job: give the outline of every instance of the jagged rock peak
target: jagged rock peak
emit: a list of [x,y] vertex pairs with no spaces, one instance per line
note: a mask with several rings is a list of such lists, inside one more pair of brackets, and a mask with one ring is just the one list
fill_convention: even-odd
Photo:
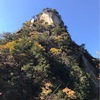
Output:
[[[61,17],[58,12],[54,9],[48,8],[44,8],[46,9],[43,9],[42,13],[38,14],[37,18],[38,17],[37,19],[39,20],[43,20],[43,24],[47,23],[49,25],[53,25],[51,24],[64,26],[64,24],[61,18]],[[31,20],[34,21],[34,19]]]
[[59,14],[55,9],[45,8],[47,9],[43,9],[43,12],[40,16],[40,20],[44,20],[44,23],[48,23],[49,25],[53,24],[58,25],[63,25],[62,22],[61,16]]

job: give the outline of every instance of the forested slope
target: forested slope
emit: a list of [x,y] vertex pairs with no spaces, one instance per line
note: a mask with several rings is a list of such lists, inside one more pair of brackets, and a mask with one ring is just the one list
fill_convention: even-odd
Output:
[[[24,23],[21,29],[17,31],[12,34],[8,32],[3,33],[1,38],[0,41],[0,100],[74,100],[98,100],[98,95],[99,83],[99,79],[97,78],[99,73],[99,60],[96,59],[92,57],[84,47],[84,44],[80,45],[81,46],[78,45],[72,40],[70,35],[67,29],[67,26],[65,26],[59,14],[56,10],[47,8],[48,9],[44,9],[42,13],[38,14],[37,17]],[[43,12],[56,15],[56,17],[60,18],[60,21],[55,20],[54,23],[48,25],[45,18],[45,22],[44,24],[44,20],[40,20],[41,16]]]

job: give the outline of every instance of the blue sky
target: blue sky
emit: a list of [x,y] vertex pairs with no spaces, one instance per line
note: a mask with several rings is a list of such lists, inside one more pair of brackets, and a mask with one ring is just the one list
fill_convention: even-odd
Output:
[[0,33],[5,32],[14,32],[18,29],[21,28],[22,24],[26,21],[31,19],[32,17],[33,16],[41,12],[43,8],[45,8],[47,7],[56,9],[60,14],[61,15],[63,20],[65,24],[66,25],[68,26],[68,30],[72,38],[76,43],[80,45],[80,44],[84,43],[86,48],[92,56],[97,57],[96,52],[100,50],[99,44],[100,40],[99,42],[100,37],[99,32],[99,0],[0,0]]

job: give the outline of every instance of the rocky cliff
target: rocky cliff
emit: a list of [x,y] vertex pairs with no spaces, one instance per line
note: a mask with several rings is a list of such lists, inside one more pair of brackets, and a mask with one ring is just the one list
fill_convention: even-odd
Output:
[[45,11],[47,12],[42,12],[44,13],[40,16],[40,20],[43,20],[45,25],[45,23],[48,23],[48,25],[53,25],[51,24],[60,25],[62,21],[60,17],[56,14],[51,11]]

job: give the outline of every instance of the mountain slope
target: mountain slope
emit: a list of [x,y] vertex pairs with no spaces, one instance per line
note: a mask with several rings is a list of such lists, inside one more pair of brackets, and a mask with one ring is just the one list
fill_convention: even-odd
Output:
[[75,43],[71,38],[69,33],[67,30],[67,26],[64,26],[64,24],[61,18],[61,17],[57,11],[53,9],[45,8],[47,9],[43,9],[43,12],[35,16],[30,20],[24,23],[22,28],[14,33],[12,34],[8,33],[4,33],[3,36],[0,41],[0,99],[3,100],[57,100],[93,100],[97,98],[98,100],[98,97],[99,81],[97,77],[99,73],[97,68],[96,66],[100,63],[98,62],[95,63],[93,60],[93,57],[89,54],[87,50],[84,49],[84,43],[80,46]]

